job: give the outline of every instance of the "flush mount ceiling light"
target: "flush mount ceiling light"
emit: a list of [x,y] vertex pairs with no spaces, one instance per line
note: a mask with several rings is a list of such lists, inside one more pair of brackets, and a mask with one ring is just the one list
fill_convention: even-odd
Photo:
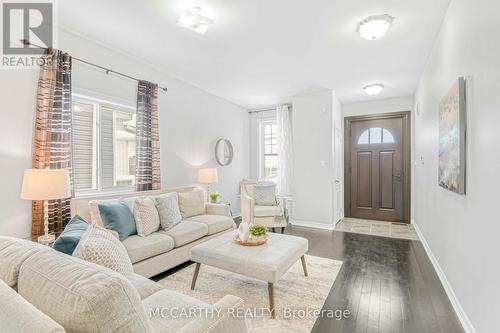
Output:
[[381,15],[371,16],[359,23],[358,31],[362,37],[368,40],[374,40],[378,39],[382,37],[386,34],[389,29],[394,18],[387,14]]
[[214,24],[215,20],[206,16],[202,15],[201,8],[196,6],[189,9],[187,9],[182,16],[178,20],[176,25],[187,28],[196,32],[200,34],[203,34]]
[[367,95],[372,96],[380,94],[384,87],[384,85],[382,84],[374,84],[370,85],[363,87],[364,90]]

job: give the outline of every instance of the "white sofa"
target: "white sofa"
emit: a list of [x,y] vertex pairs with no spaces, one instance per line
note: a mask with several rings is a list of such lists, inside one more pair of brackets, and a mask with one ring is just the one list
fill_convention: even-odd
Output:
[[[109,269],[59,252],[49,247],[25,240],[0,236],[0,331],[21,333],[72,332],[123,332],[127,333],[154,332],[177,332],[246,333],[247,329],[244,319],[230,315],[244,303],[239,297],[227,295],[212,305],[182,294],[162,288],[159,284],[135,274],[127,277]],[[195,308],[203,310],[188,316],[170,315],[169,309],[187,310]]]
[[[230,209],[227,205],[204,202],[202,207],[196,210],[206,213],[197,216],[183,217],[183,221],[168,231],[160,230],[146,237],[132,235],[122,241],[133,264],[134,271],[145,277],[152,277],[191,259],[190,250],[193,246],[232,230],[236,227],[231,215]],[[156,196],[166,193],[174,192],[185,195],[198,195],[201,190],[205,199],[205,191],[198,187],[183,187],[179,188],[154,191],[135,192],[75,198],[71,200],[72,215],[78,214],[88,222],[95,224],[102,224],[98,211],[97,203],[122,198],[131,205],[137,197]],[[182,204],[180,213],[183,214]]]

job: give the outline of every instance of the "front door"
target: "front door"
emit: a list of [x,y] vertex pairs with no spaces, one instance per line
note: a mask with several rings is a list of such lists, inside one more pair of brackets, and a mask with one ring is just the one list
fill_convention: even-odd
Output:
[[349,167],[350,183],[350,216],[359,218],[392,221],[405,221],[404,210],[404,203],[405,197],[403,192],[404,172],[403,132],[404,128],[404,117],[389,117],[387,118],[354,120],[350,122],[350,163]]

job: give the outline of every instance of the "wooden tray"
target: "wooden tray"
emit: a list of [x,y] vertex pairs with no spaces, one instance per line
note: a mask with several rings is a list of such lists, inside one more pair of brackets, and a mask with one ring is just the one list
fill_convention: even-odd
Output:
[[237,243],[244,246],[257,246],[262,245],[266,243],[268,238],[266,236],[263,238],[257,240],[253,240],[250,238],[246,241],[245,242],[240,239],[239,236],[240,235],[235,235],[234,240]]

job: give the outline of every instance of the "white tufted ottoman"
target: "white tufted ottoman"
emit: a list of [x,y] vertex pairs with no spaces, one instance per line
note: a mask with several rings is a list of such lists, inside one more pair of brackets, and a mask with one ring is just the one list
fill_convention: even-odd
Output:
[[191,287],[193,291],[201,264],[205,264],[211,266],[268,282],[269,299],[271,315],[275,319],[274,302],[274,284],[297,260],[301,259],[305,276],[307,276],[307,268],[304,256],[308,250],[308,240],[304,238],[294,236],[272,233],[268,233],[268,240],[266,244],[258,246],[243,246],[234,242],[234,233],[229,232],[200,244],[195,246],[191,250],[191,258],[196,264]]

